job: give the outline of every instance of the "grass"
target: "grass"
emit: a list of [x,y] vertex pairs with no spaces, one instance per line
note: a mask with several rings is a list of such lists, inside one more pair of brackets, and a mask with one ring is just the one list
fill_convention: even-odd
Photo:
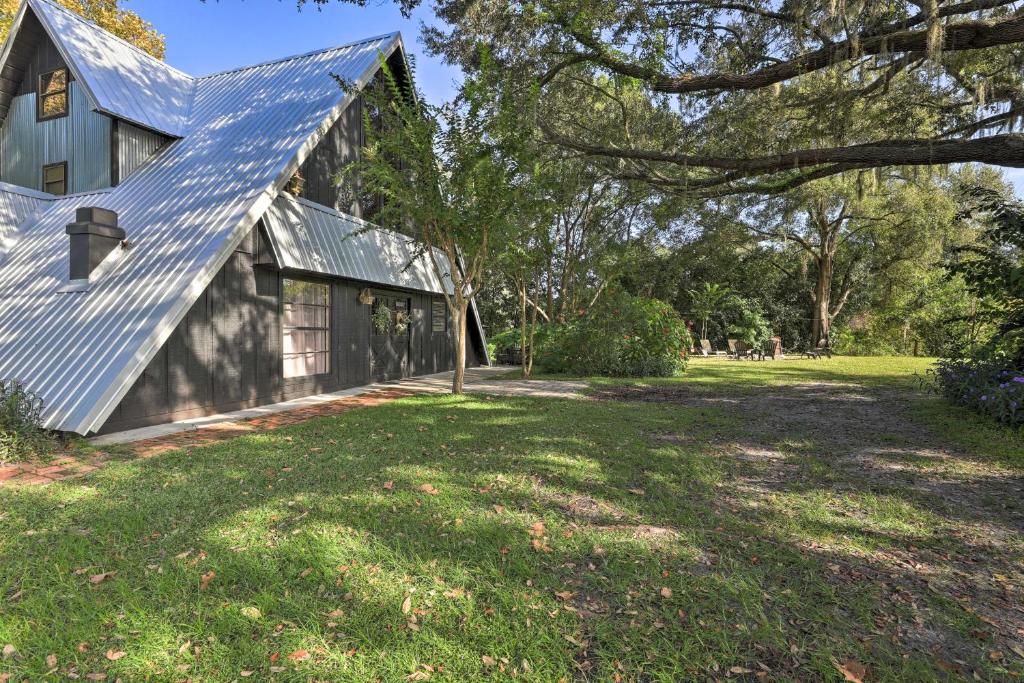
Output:
[[[695,361],[685,377],[655,382],[595,382],[595,392],[663,388],[676,392],[652,401],[422,396],[143,461],[117,461],[84,480],[43,487],[0,487],[0,645],[12,645],[0,662],[0,680],[43,680],[49,672],[135,681],[482,680],[844,680],[839,666],[865,665],[869,680],[921,681],[977,674],[981,679],[1004,680],[1022,676],[1022,660],[1003,636],[1003,613],[986,612],[989,594],[968,595],[939,558],[972,552],[975,570],[987,567],[1011,584],[996,587],[1015,594],[1022,547],[1015,529],[1001,535],[998,548],[984,546],[975,531],[1005,525],[1018,511],[999,495],[957,498],[955,507],[919,484],[934,474],[999,494],[999,477],[1020,483],[1021,440],[914,392],[913,373],[927,366],[915,359],[838,359],[773,363]],[[771,429],[741,402],[824,382],[839,382],[904,401],[907,430],[886,425],[865,437],[899,467],[887,480],[836,463],[837,445],[799,420]],[[962,450],[941,458],[917,445],[924,435]],[[909,557],[927,570],[905,569]]]

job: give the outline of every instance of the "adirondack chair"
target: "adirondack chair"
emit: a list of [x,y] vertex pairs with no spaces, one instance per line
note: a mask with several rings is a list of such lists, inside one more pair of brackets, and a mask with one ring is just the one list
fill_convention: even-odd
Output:
[[715,355],[713,348],[710,341],[706,339],[700,339],[700,354],[706,357]]

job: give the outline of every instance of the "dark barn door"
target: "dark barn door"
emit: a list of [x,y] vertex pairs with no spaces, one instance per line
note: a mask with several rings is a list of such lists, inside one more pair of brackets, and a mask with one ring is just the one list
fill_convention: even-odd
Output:
[[388,381],[405,377],[410,375],[409,356],[409,345],[411,321],[410,310],[410,301],[408,297],[384,295],[377,294],[372,307],[370,339],[370,369],[371,379],[376,382]]

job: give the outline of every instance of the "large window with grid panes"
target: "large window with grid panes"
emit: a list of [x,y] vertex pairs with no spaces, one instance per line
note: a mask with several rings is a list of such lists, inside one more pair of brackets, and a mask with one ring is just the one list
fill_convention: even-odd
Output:
[[330,371],[330,285],[323,283],[292,279],[282,279],[282,343],[283,375],[285,379],[326,374]]

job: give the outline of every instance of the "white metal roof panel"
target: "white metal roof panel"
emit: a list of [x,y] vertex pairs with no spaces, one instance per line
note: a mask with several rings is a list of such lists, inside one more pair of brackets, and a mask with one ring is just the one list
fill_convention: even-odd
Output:
[[[279,267],[440,294],[453,291],[451,279],[445,276],[443,286],[436,276],[425,254],[417,254],[415,242],[409,237],[378,228],[355,217],[281,192],[263,218]],[[443,254],[435,250],[439,265],[446,268],[448,263]]]
[[68,64],[86,89],[96,109],[173,137],[180,137],[186,133],[189,107],[196,80],[131,44],[103,30],[63,7],[46,0],[27,0],[29,4]]
[[18,226],[37,210],[56,198],[52,195],[0,182],[0,266],[2,266],[6,254],[14,245],[18,235]]
[[[19,236],[0,272],[0,377],[21,379],[43,398],[45,426],[84,434],[98,429],[252,226],[266,212],[277,193],[355,96],[341,92],[331,73],[364,85],[377,68],[379,55],[391,53],[401,42],[397,33],[322,52],[197,79],[185,137],[170,144],[153,163],[146,164],[119,186],[101,195],[61,197],[30,216],[18,227]],[[116,212],[133,248],[85,293],[59,293],[68,273],[68,239],[64,230],[78,206],[101,206]]]

